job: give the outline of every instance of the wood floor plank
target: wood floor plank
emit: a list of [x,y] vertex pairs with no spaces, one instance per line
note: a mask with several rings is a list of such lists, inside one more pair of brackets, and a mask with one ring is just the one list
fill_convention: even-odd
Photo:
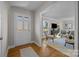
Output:
[[27,48],[28,47],[32,47],[35,52],[40,56],[38,57],[66,57],[68,56],[55,49],[49,46],[48,46],[45,48],[40,47],[38,46],[34,43],[30,43],[28,44],[17,46],[14,48],[9,49],[8,51],[8,55],[6,56],[11,57],[20,57],[21,53],[20,55],[20,49]]

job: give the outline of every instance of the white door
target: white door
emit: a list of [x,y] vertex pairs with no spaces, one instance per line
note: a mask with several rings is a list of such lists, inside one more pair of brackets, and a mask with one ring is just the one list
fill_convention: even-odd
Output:
[[16,16],[14,23],[15,25],[14,24],[15,30],[15,35],[14,33],[15,37],[15,46],[21,45],[25,44],[30,43],[31,37],[31,22],[30,24],[31,21],[29,17],[25,16]]
[[2,47],[2,43],[1,40],[2,42],[1,33],[1,12],[0,14],[0,58],[1,56],[1,52],[2,48],[1,45]]
[[[2,49],[2,38],[1,27],[1,8],[0,11],[0,58],[2,55],[2,51],[1,53]],[[0,5],[1,7],[1,3],[0,1]]]
[[8,15],[8,8],[6,7],[8,7],[6,3],[4,1],[0,1],[0,56],[3,56],[1,57],[6,56],[7,56],[7,54],[8,42],[7,43],[8,39],[7,41],[8,28],[8,22],[7,24],[8,20],[8,17],[7,19]]

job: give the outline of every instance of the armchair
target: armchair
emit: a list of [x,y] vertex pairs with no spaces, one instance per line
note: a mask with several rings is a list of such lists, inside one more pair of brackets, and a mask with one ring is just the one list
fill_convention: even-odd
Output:
[[66,44],[70,44],[73,45],[73,49],[74,47],[74,38],[71,34],[70,36],[66,37],[65,42],[65,47],[66,45]]

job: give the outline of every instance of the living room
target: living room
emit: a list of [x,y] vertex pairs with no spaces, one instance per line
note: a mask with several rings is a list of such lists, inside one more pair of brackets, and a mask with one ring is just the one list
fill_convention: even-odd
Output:
[[[72,56],[74,56],[74,53],[71,53],[75,50],[74,49],[75,44],[74,46],[75,42],[75,22],[76,24],[75,19],[75,5],[74,7],[75,3],[73,2],[58,2],[57,4],[53,6],[54,5],[50,6],[50,9],[44,10],[47,12],[43,12],[41,13],[42,17],[42,26],[43,24],[42,29],[42,38],[44,42],[43,41],[44,45],[43,43],[44,47],[45,45],[46,44],[53,47],[66,54]],[[46,37],[47,40],[46,41],[44,40]]]

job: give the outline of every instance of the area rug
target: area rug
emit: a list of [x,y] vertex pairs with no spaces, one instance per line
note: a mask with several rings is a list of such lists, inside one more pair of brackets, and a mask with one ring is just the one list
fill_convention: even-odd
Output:
[[35,51],[30,47],[26,48],[24,48],[20,50],[21,56],[22,57],[39,57]]
[[48,45],[56,49],[65,54],[69,56],[75,56],[75,53],[73,52],[75,52],[72,45],[66,44],[66,46],[64,46],[65,42],[64,38],[59,38],[61,39],[55,39],[53,43],[51,40],[48,41]]
[[[72,57],[75,56],[74,51],[73,49],[70,49],[64,46],[65,45],[61,43],[63,42],[57,42],[59,41],[55,42],[56,41],[52,42],[48,42],[48,45],[52,47],[61,52],[64,54],[65,54]],[[59,43],[61,44],[58,44]]]

